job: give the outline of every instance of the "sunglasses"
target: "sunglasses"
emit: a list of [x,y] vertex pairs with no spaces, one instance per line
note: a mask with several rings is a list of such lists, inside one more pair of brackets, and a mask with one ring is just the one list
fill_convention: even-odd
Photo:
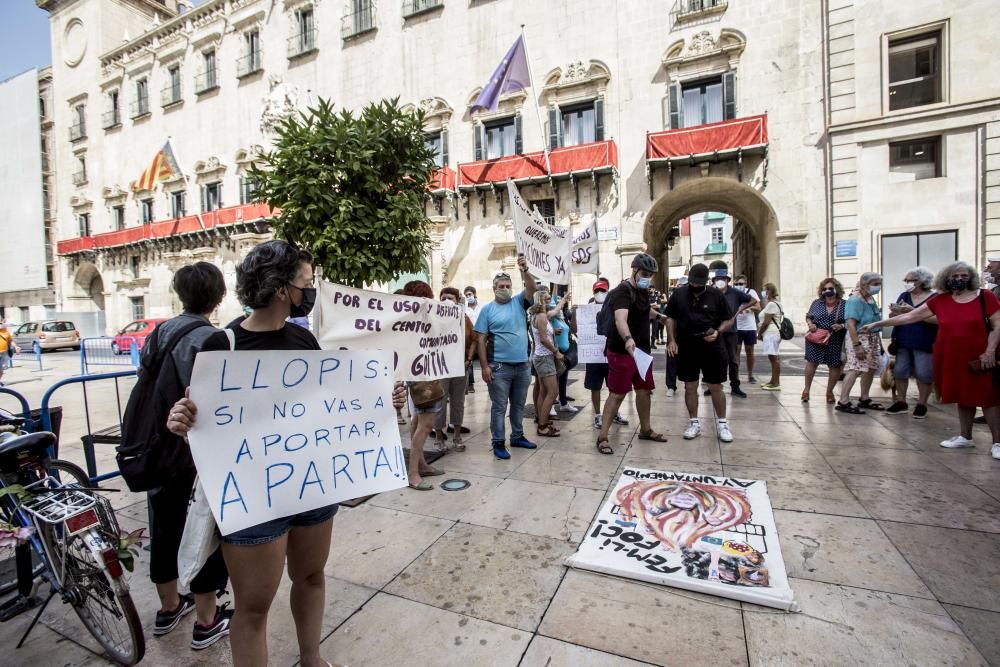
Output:
[[738,287],[745,286],[748,284],[742,282],[738,282],[734,284]]

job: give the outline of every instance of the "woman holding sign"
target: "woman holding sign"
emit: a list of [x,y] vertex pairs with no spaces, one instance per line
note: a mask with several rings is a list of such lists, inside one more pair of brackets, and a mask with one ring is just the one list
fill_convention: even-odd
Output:
[[[270,606],[281,582],[286,560],[291,581],[290,604],[295,622],[302,666],[319,667],[329,664],[320,656],[320,643],[325,603],[325,566],[330,548],[333,517],[337,510],[336,504],[270,521],[224,536],[222,550],[231,577],[236,608],[231,627],[231,642],[234,666],[265,666],[268,662],[267,621]],[[249,316],[230,325],[230,332],[219,331],[206,339],[201,351],[226,350],[319,350],[320,346],[311,332],[287,321],[288,317],[307,316],[316,299],[311,254],[284,241],[274,240],[256,246],[237,268],[237,293],[241,302],[254,310]],[[171,411],[167,425],[173,433],[186,437],[196,418],[197,409],[191,399],[181,399]]]
[[555,342],[552,323],[549,319],[548,313],[550,294],[547,290],[537,290],[533,296],[534,303],[529,310],[534,346],[532,361],[538,380],[536,384],[539,394],[535,403],[536,415],[538,421],[537,434],[546,437],[559,437],[560,431],[552,426],[550,410],[558,396],[558,375],[563,356]]

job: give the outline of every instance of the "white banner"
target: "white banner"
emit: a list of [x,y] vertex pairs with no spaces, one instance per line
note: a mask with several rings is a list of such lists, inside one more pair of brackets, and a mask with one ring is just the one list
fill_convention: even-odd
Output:
[[570,267],[569,263],[571,232],[569,228],[550,225],[522,199],[516,186],[512,181],[508,179],[507,184],[513,217],[515,238],[519,252],[525,255],[531,273],[542,282],[549,282],[561,285],[569,285]]
[[789,585],[765,482],[695,474],[626,468],[575,554],[566,561],[570,566],[744,601],[791,611],[799,609]]
[[598,241],[597,224],[596,218],[591,216],[591,223],[572,240],[570,257],[572,273],[599,273]]
[[465,341],[464,306],[425,298],[403,296],[362,290],[327,282],[320,282],[314,321],[318,339],[322,349],[380,349],[395,353],[395,379],[411,381],[422,381],[459,376],[465,373],[464,360]]
[[602,307],[602,304],[593,303],[580,305],[576,307],[575,315],[577,328],[578,364],[601,363],[606,364],[607,360],[604,352],[607,338],[597,333],[596,318]]
[[191,382],[191,397],[200,414],[189,436],[192,454],[213,514],[223,536],[268,521],[363,496],[404,487],[408,480],[395,411],[392,405],[392,354],[384,351],[235,351],[207,352],[197,355]]

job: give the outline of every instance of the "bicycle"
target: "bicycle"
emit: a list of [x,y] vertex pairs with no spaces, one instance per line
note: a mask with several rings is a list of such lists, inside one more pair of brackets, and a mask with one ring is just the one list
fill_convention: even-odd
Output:
[[[16,528],[31,528],[32,535],[15,547],[16,581],[3,583],[0,593],[10,591],[13,582],[18,594],[0,604],[0,623],[38,606],[39,610],[17,644],[20,649],[55,594],[72,606],[84,625],[113,660],[122,665],[134,665],[142,659],[145,651],[144,635],[118,553],[120,530],[110,502],[91,485],[85,472],[73,463],[49,459],[48,450],[57,440],[51,432],[24,433],[24,421],[0,412],[0,516],[0,520]],[[43,581],[50,585],[48,597],[41,601],[38,592]]]

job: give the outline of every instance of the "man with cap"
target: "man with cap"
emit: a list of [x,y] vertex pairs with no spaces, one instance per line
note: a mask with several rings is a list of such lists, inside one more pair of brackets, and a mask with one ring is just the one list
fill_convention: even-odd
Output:
[[[606,384],[608,376],[608,363],[603,363],[586,363],[584,385],[586,389],[590,390],[594,417],[594,429],[601,430],[603,423],[600,400],[602,387]],[[602,276],[593,285],[593,296],[588,303],[604,304],[609,290],[609,281]],[[629,422],[617,413],[614,419],[614,423],[628,427]],[[574,312],[573,322],[579,321]]]
[[640,253],[632,260],[632,275],[609,293],[607,299],[614,317],[607,340],[605,352],[608,360],[608,372],[607,383],[610,394],[604,406],[601,430],[596,445],[601,454],[613,454],[613,450],[608,443],[608,435],[611,423],[626,395],[634,389],[636,393],[636,404],[640,425],[638,439],[666,443],[666,437],[652,430],[650,423],[651,392],[655,388],[651,363],[644,375],[640,375],[634,355],[637,349],[650,355],[651,347],[649,321],[660,314],[651,308],[649,291],[658,268],[657,260],[645,253]]
[[734,313],[721,290],[708,285],[709,271],[705,264],[696,264],[689,271],[688,284],[675,289],[668,302],[667,313],[668,342],[666,354],[677,357],[679,379],[685,383],[685,401],[689,414],[689,424],[684,433],[684,439],[694,439],[701,434],[701,424],[698,415],[698,392],[699,376],[708,385],[716,415],[718,437],[723,442],[732,442],[733,438],[726,416],[726,400],[720,384],[726,380],[728,359],[721,335],[733,326]]
[[[734,314],[732,321],[722,335],[723,343],[728,359],[728,372],[732,396],[746,398],[747,394],[740,389],[739,366],[739,339],[735,323],[738,315],[760,303],[748,293],[730,286],[731,278],[727,267],[724,265],[714,271],[714,286],[722,292],[730,309]],[[705,390],[705,396],[710,395],[711,390]]]
[[986,265],[982,273],[983,281],[996,297],[1000,298],[1000,253],[988,255],[986,258]]

